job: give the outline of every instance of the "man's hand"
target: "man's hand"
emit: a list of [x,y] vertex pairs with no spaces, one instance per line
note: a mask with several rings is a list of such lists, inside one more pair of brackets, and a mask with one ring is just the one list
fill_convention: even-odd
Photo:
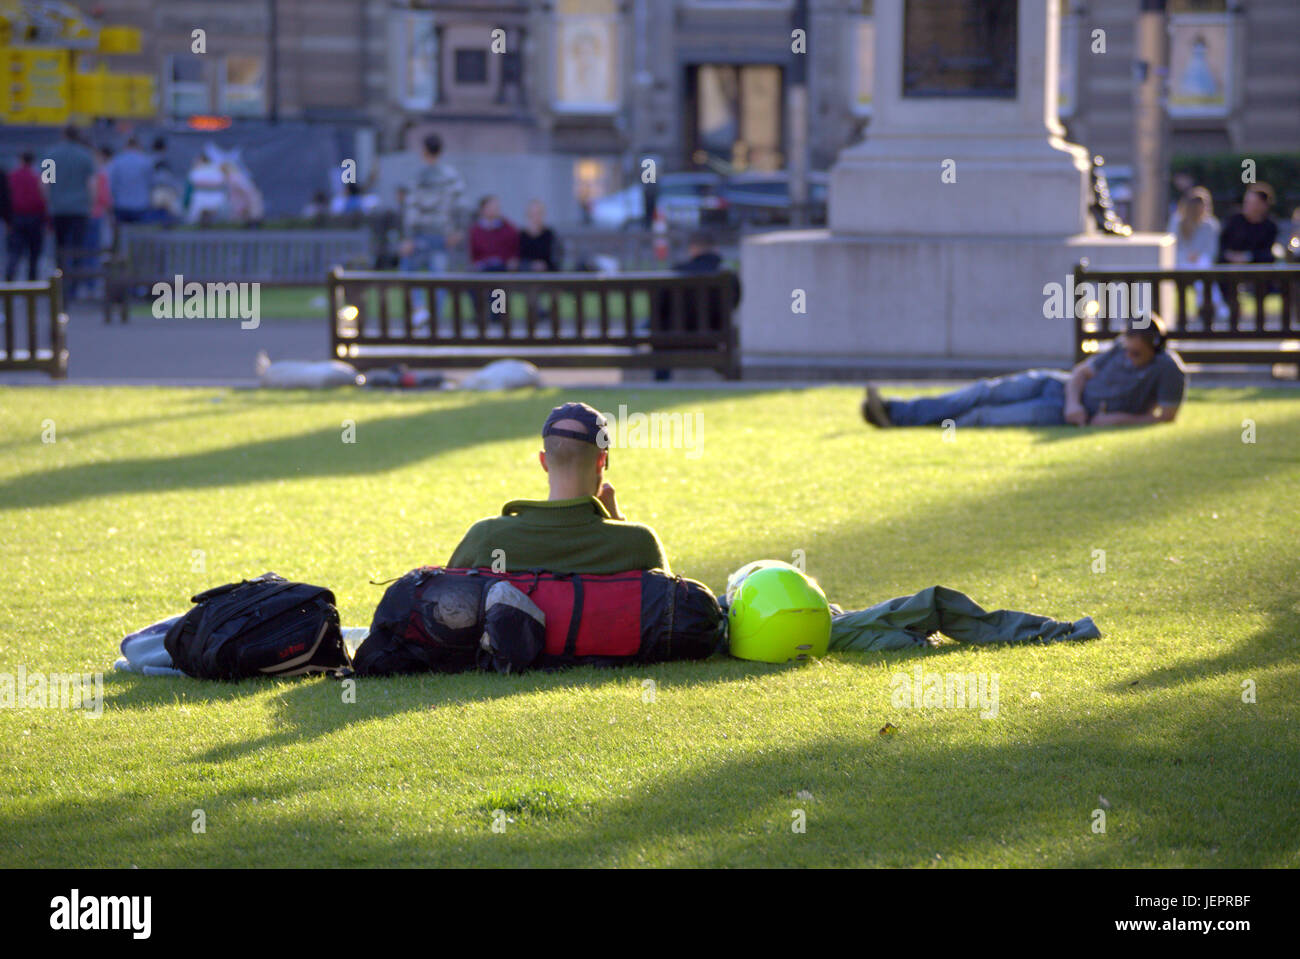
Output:
[[597,495],[597,499],[603,504],[612,518],[621,520],[626,518],[621,513],[617,504],[614,487],[606,481]]
[[1229,262],[1236,263],[1249,263],[1251,259],[1251,254],[1247,251],[1233,251],[1229,250],[1224,252],[1224,259]]
[[1065,422],[1070,425],[1080,426],[1080,427],[1088,425],[1088,415],[1086,410],[1081,404],[1070,404],[1065,407],[1064,414]]
[[1172,422],[1178,407],[1174,407],[1167,411],[1137,414],[1119,412],[1099,413],[1093,420],[1091,425],[1098,426],[1142,425],[1163,422]]
[[459,246],[463,239],[463,234],[459,231],[454,230],[445,235],[445,242],[448,249],[453,249]]
[[403,239],[399,245],[398,250],[400,256],[408,257],[413,254],[415,247],[414,242],[410,239]]

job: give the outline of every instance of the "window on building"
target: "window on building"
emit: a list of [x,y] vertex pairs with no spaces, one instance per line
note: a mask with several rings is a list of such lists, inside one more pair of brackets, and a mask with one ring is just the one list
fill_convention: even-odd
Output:
[[738,171],[748,170],[769,171],[781,169],[784,163],[782,140],[783,77],[781,67],[773,64],[702,64],[689,69],[687,83],[692,123],[689,147],[692,161],[699,166],[713,166],[719,163]]
[[852,45],[850,61],[853,65],[852,92],[851,106],[858,113],[869,114],[872,109],[875,41],[874,30],[874,0],[855,0],[851,6],[851,16],[847,33],[848,42]]
[[1063,117],[1072,116],[1075,110],[1077,97],[1079,46],[1081,38],[1083,11],[1080,5],[1069,0],[1060,0],[1060,27],[1058,77],[1058,116]]
[[615,0],[558,0],[556,26],[556,84],[554,104],[558,110],[611,112],[618,108],[621,96],[618,5]]
[[574,161],[573,172],[574,196],[585,219],[589,214],[591,206],[595,201],[609,194],[613,189],[615,170],[613,162],[605,158],[585,157]]
[[907,97],[971,97],[985,99],[1015,99],[1017,92],[1018,0],[1000,0],[995,4],[963,4],[932,3],[921,0],[903,0],[903,53],[902,96]]
[[454,77],[456,85],[481,85],[488,83],[488,55],[486,49],[457,49],[454,53]]
[[1171,116],[1213,117],[1227,115],[1232,108],[1233,38],[1233,19],[1223,0],[1175,0],[1169,4],[1169,86],[1168,109]]
[[187,55],[172,55],[167,58],[166,74],[167,80],[167,108],[170,115],[180,117],[210,113],[212,109],[211,91],[206,72],[206,61],[199,56]]
[[261,55],[226,55],[223,64],[224,68],[220,93],[221,111],[232,116],[264,116],[266,112],[266,90],[265,61]]
[[418,110],[432,108],[437,96],[437,35],[432,14],[426,11],[405,11],[394,11],[389,22],[393,72],[393,94],[397,102],[407,109]]

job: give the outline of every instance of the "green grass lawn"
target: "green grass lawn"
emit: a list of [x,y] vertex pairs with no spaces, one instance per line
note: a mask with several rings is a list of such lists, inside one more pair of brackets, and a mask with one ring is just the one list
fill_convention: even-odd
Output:
[[[213,683],[106,673],[102,717],[55,709],[0,709],[0,866],[686,865],[1049,866],[1300,866],[1300,393],[1194,390],[1175,426],[1090,432],[1062,429],[868,431],[857,414],[858,390],[822,388],[785,392],[591,391],[599,408],[703,414],[702,456],[671,449],[617,449],[610,475],[627,515],[657,528],[676,570],[721,590],[728,572],[749,560],[801,551],[832,600],[853,609],[938,583],[965,590],[985,605],[1097,620],[1105,638],[1095,642],[834,655],[797,668],[727,660],[598,671],[359,680],[352,704],[326,679]],[[367,583],[447,558],[466,526],[513,498],[545,495],[535,456],[541,420],[562,394],[324,394],[62,387],[0,390],[0,672],[107,670],[124,633],[184,608],[195,591],[269,570],[334,588],[345,624],[366,624],[384,588]],[[891,704],[891,677],[916,669],[997,675],[1001,702],[995,719],[968,709],[907,709]],[[356,422],[356,444],[341,442],[344,421]],[[1243,420],[1254,421],[1257,443],[1243,443]],[[1094,810],[1105,807],[1105,833],[1094,832]],[[796,809],[806,814],[806,833],[791,830]]]

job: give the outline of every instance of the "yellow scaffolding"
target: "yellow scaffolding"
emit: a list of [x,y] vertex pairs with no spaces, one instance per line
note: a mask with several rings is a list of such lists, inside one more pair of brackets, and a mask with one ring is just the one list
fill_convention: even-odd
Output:
[[141,51],[141,31],[125,26],[100,26],[87,22],[80,12],[61,0],[0,0],[0,122],[12,124],[58,125],[98,118],[147,118],[155,115],[157,106],[156,84],[153,75],[112,72],[101,62],[93,69],[82,59],[86,56],[137,54]]

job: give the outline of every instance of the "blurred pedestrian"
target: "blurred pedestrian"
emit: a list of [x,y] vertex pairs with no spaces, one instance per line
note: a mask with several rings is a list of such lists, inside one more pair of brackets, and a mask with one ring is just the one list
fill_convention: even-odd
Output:
[[108,146],[100,146],[94,151],[96,167],[92,182],[92,204],[86,242],[88,253],[87,260],[92,269],[98,268],[103,250],[109,246],[110,222],[112,207],[111,188],[107,168],[112,159],[113,151]]
[[1169,224],[1169,232],[1175,235],[1176,243],[1176,266],[1200,267],[1212,265],[1217,254],[1220,224],[1213,214],[1213,199],[1207,188],[1197,186],[1190,189],[1183,195]]
[[1268,184],[1260,182],[1250,186],[1244,194],[1241,211],[1228,218],[1223,225],[1219,245],[1219,263],[1271,263],[1275,259],[1271,248],[1276,241],[1278,229],[1268,214],[1274,201],[1274,192]]
[[27,259],[27,279],[34,282],[37,277],[37,268],[43,245],[48,210],[41,181],[33,166],[35,159],[34,153],[26,149],[20,154],[19,165],[7,175],[12,213],[12,219],[7,241],[6,282],[15,280],[19,264],[25,255]]
[[[714,333],[722,331],[728,318],[740,302],[741,294],[740,284],[733,272],[730,279],[730,304],[725,304],[721,291],[712,291],[702,304],[698,301],[687,302],[687,298],[678,301],[665,290],[659,293],[659,307],[651,324],[652,331],[659,333],[697,333],[703,331]],[[673,271],[682,274],[714,274],[724,271],[724,263],[712,231],[703,228],[692,231],[687,242],[687,259],[674,264]],[[654,370],[655,381],[668,381],[671,377],[671,369]],[[685,312],[674,322],[674,302],[681,302]]]
[[[1242,209],[1224,222],[1220,233],[1217,259],[1219,263],[1241,264],[1273,262],[1275,257],[1272,248],[1277,239],[1278,228],[1269,215],[1274,199],[1274,191],[1267,183],[1259,182],[1249,186],[1243,198]],[[1238,307],[1235,283],[1221,283],[1220,287],[1226,302],[1217,308],[1221,320],[1236,314]],[[1263,307],[1260,303],[1256,309],[1262,312]]]
[[545,224],[545,207],[539,199],[533,199],[526,208],[526,223],[519,235],[519,257],[521,269],[535,271],[555,271],[559,269],[560,252],[558,239],[553,229]]
[[185,223],[207,225],[225,216],[228,205],[225,177],[221,169],[203,151],[195,157],[188,175],[189,193]]
[[152,144],[153,173],[151,181],[150,200],[150,221],[170,226],[180,220],[183,210],[181,183],[167,156],[166,141],[161,137],[156,137]]
[[318,190],[313,193],[312,198],[303,208],[301,214],[302,218],[311,222],[313,226],[319,227],[324,226],[326,220],[330,213],[330,201],[324,190]]
[[[464,182],[457,170],[442,159],[443,143],[438,135],[430,134],[422,141],[422,166],[406,195],[403,216],[404,239],[399,247],[401,270],[406,271],[422,271],[435,274],[447,271],[448,251],[461,243],[462,235],[460,231],[463,215]],[[429,318],[423,290],[415,290],[413,297],[415,322],[422,323]],[[445,294],[438,290],[438,312],[440,313]]]
[[480,271],[499,271],[516,269],[519,262],[520,238],[518,229],[501,214],[499,198],[494,195],[486,195],[479,201],[475,220],[469,231],[469,255],[472,269]]
[[[1183,195],[1169,225],[1169,232],[1174,235],[1176,242],[1176,266],[1191,268],[1207,267],[1213,265],[1218,249],[1220,224],[1213,214],[1213,198],[1206,187],[1197,186],[1190,189]],[[1204,300],[1204,283],[1199,281],[1196,285],[1196,312],[1200,312],[1200,307]],[[1216,305],[1221,301],[1221,295],[1216,286],[1211,285]]]
[[48,183],[48,204],[54,232],[56,263],[70,275],[66,286],[69,297],[75,297],[84,284],[76,276],[85,269],[88,226],[91,214],[95,169],[94,157],[83,143],[77,129],[70,125],[65,127],[58,143],[48,151],[47,158],[51,163],[51,177]]
[[331,214],[341,217],[349,217],[354,222],[371,213],[379,207],[379,199],[375,194],[366,190],[360,183],[350,182],[343,185],[343,192],[335,196],[330,205]]
[[3,168],[0,168],[0,228],[0,240],[7,239],[9,227],[11,223],[13,214],[9,188],[9,179]]
[[108,169],[109,186],[113,201],[114,217],[118,226],[148,221],[151,208],[151,193],[154,165],[153,160],[143,152],[137,139],[133,136],[127,140],[124,149],[111,159]]
[[[660,192],[657,173],[662,164],[662,157],[657,154],[650,154],[643,157],[642,162],[649,160],[652,165],[648,172],[640,167],[633,170],[633,174],[640,177],[642,184],[643,206],[642,226],[647,232],[652,229],[658,206],[658,201]],[[646,174],[649,173],[648,180]]]

